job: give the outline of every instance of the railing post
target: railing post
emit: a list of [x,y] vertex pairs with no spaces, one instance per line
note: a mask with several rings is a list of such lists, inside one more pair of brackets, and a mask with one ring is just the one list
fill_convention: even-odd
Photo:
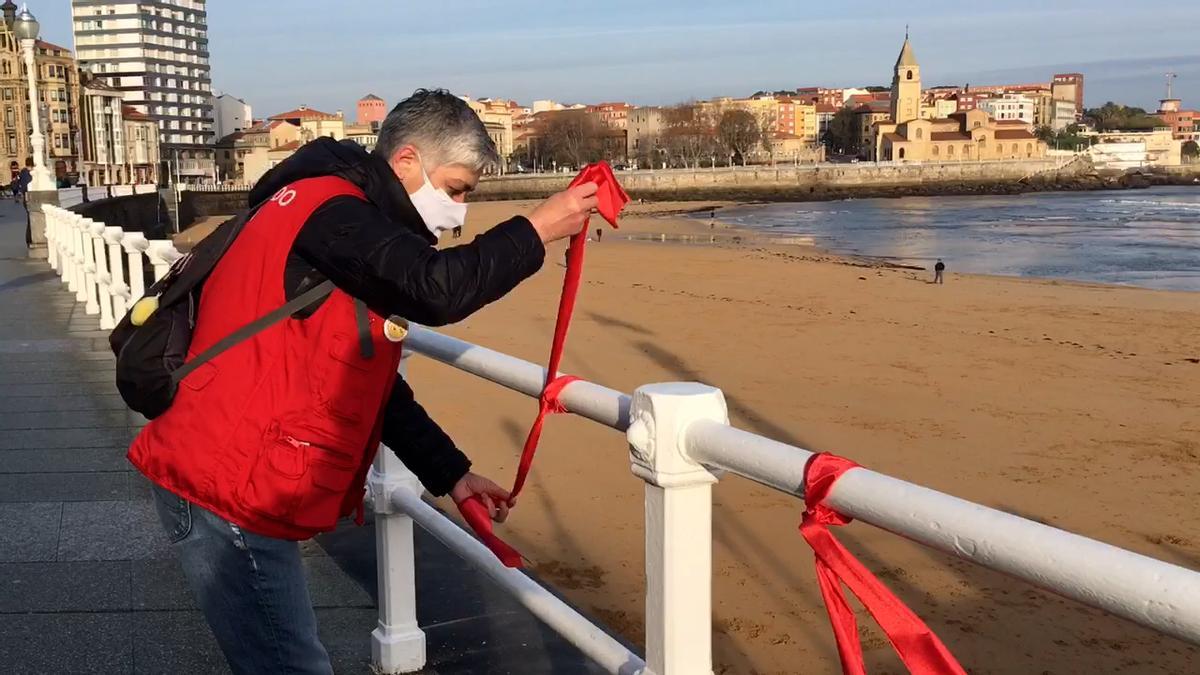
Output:
[[100,262],[96,257],[96,248],[95,243],[103,229],[103,224],[89,218],[84,220],[84,226],[82,230],[82,241],[85,266],[84,288],[85,314],[94,315],[101,313],[98,298],[98,289],[100,266]]
[[129,288],[125,281],[122,259],[124,254],[121,245],[124,233],[120,227],[108,226],[104,228],[103,240],[108,244],[109,284],[112,299],[112,308],[114,324],[124,318],[130,300],[129,293]]
[[[375,516],[378,601],[378,625],[371,634],[373,671],[387,675],[420,671],[426,664],[425,635],[417,623],[416,606],[414,523],[408,515],[395,509],[391,500],[392,492],[406,490],[420,496],[423,488],[416,476],[385,446],[381,446],[368,476],[368,488]],[[405,352],[400,368],[401,377],[406,369],[406,362],[411,353]]]
[[58,263],[59,258],[57,249],[58,239],[58,224],[60,221],[60,215],[57,210],[57,207],[51,204],[43,204],[41,207],[45,218],[46,226],[45,232],[47,241],[47,248],[48,262],[52,269],[57,272],[59,268]]
[[89,282],[88,273],[89,262],[88,241],[90,224],[88,218],[80,218],[75,228],[76,284],[75,289],[77,302],[86,302],[88,298],[87,287]]
[[101,222],[95,222],[92,229],[94,249],[96,289],[100,315],[100,329],[105,330],[110,330],[115,327],[113,311],[112,284],[112,278],[106,255],[106,242],[103,236],[107,227]]
[[68,255],[67,266],[67,272],[64,278],[67,282],[69,291],[78,294],[82,284],[82,264],[80,256],[80,229],[82,225],[82,217],[75,214],[70,217],[67,229],[67,251]]
[[696,383],[666,383],[641,386],[633,393],[627,434],[633,473],[645,481],[646,664],[653,675],[691,675],[712,673],[711,620],[712,553],[711,490],[718,476],[688,456],[685,444],[686,427],[698,420],[712,420],[728,424],[727,406],[720,390]]
[[129,258],[130,306],[145,295],[144,261],[143,254],[148,249],[149,243],[142,232],[127,232],[122,240],[122,245]]
[[153,240],[149,242],[147,254],[150,259],[153,266],[154,281],[161,280],[171,266],[181,255],[175,248],[173,244],[170,240]]

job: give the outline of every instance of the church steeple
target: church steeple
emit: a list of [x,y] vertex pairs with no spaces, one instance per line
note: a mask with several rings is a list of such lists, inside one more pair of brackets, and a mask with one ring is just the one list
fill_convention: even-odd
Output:
[[891,112],[892,119],[895,123],[900,124],[920,117],[922,92],[919,66],[914,55],[906,25],[906,32],[905,39],[896,62],[892,85]]

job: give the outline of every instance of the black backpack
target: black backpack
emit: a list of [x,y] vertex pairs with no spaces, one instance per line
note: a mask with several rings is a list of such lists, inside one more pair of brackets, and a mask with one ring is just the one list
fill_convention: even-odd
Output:
[[219,341],[190,361],[186,361],[194,327],[203,284],[253,214],[253,210],[225,221],[184,256],[177,260],[166,274],[147,289],[145,298],[157,298],[157,307],[140,326],[133,323],[133,305],[110,335],[109,342],[116,357],[116,384],[122,398],[130,408],[152,420],[168,409],[183,378],[197,368],[236,344],[321,300],[334,289],[333,283],[327,280],[306,291],[281,307],[245,325]]

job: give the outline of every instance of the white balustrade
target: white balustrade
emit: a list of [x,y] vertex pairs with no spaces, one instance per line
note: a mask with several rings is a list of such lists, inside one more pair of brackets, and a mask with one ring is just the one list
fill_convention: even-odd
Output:
[[131,302],[130,289],[125,280],[122,262],[124,255],[121,243],[126,233],[119,227],[109,226],[104,228],[103,238],[108,246],[109,280],[109,288],[112,298],[112,310],[114,325],[123,318]]
[[43,204],[42,209],[46,224],[45,234],[47,241],[48,262],[53,270],[58,272],[58,258],[57,243],[58,239],[56,230],[60,217],[57,206],[49,204]]
[[86,282],[87,270],[87,256],[85,242],[88,218],[80,217],[73,220],[73,255],[74,263],[73,288],[78,302],[86,302],[87,298]]

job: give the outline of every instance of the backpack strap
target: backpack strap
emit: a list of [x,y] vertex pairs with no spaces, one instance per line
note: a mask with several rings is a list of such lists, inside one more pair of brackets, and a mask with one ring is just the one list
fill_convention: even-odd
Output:
[[313,303],[329,295],[334,289],[334,282],[327,280],[312,288],[273,311],[236,330],[172,372],[171,376],[174,385],[178,385],[187,375],[235,345],[247,339],[303,309]]

